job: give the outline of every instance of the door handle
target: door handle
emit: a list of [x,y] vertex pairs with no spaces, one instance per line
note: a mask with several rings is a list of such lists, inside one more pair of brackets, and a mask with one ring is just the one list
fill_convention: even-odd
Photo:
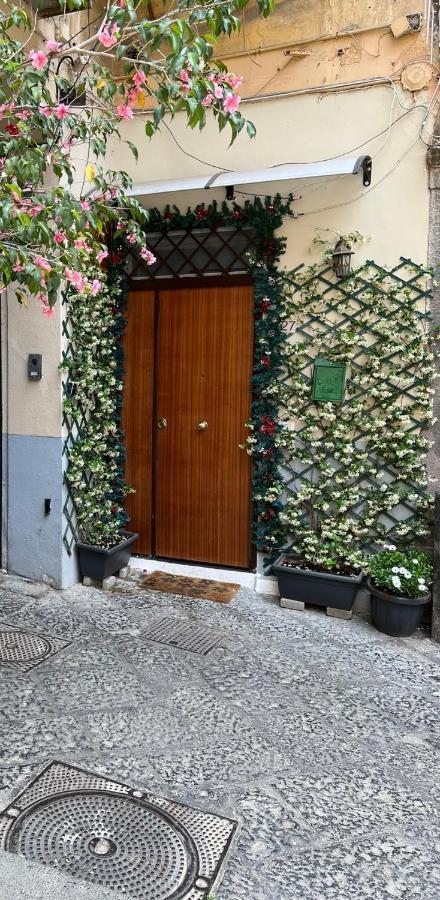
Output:
[[157,428],[160,430],[162,430],[166,428],[167,426],[167,420],[164,418],[162,418],[158,420],[157,424]]
[[199,431],[206,431],[208,427],[208,425],[207,421],[202,420],[204,421],[199,422],[197,427]]

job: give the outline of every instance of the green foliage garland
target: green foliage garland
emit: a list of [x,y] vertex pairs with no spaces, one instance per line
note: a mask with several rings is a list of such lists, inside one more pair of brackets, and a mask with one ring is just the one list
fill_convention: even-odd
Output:
[[[330,568],[344,561],[356,568],[365,564],[365,551],[386,541],[407,544],[421,539],[430,532],[426,514],[432,500],[427,492],[426,453],[429,444],[425,433],[432,422],[433,360],[426,310],[428,273],[408,261],[402,261],[397,275],[369,263],[341,283],[335,282],[332,270],[312,268],[285,276],[281,317],[292,338],[284,344],[284,378],[279,379],[279,366],[269,388],[275,407],[283,410],[283,423],[277,425],[275,443],[287,475],[287,487],[280,484],[275,508],[280,511],[275,529],[269,521],[264,537],[267,549],[288,545],[310,564],[324,564]],[[346,394],[342,404],[313,402],[312,394],[313,359],[319,356],[347,364]],[[251,437],[253,454],[260,452],[260,442]],[[262,499],[274,501],[271,489]]]
[[[117,543],[126,520],[124,501],[129,490],[123,478],[124,448],[120,428],[123,364],[121,342],[125,296],[123,276],[112,267],[109,272],[106,284],[95,297],[84,297],[73,291],[67,297],[67,314],[71,330],[71,349],[63,355],[61,367],[64,372],[64,411],[66,420],[72,426],[80,427],[68,452],[67,483],[75,509],[79,539],[94,546],[110,547]],[[89,278],[96,278],[97,270],[90,269]]]

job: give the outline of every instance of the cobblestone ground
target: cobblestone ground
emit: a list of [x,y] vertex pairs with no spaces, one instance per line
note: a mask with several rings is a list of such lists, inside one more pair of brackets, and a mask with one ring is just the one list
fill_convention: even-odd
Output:
[[[110,593],[80,586],[61,592],[12,578],[0,577],[0,621],[60,639],[60,652],[27,673],[0,666],[0,803],[2,807],[53,758],[240,820],[241,827],[216,894],[219,900],[376,900],[440,900],[440,650],[422,633],[406,641],[386,638],[360,617],[348,622],[330,619],[317,610],[298,613],[280,609],[275,601],[242,589],[230,606],[145,591],[134,582],[118,582]],[[4,900],[123,900],[118,894],[72,880],[58,871],[32,866],[11,854],[0,853],[0,897]],[[144,641],[141,630],[165,613],[224,629],[225,640],[204,657]]]

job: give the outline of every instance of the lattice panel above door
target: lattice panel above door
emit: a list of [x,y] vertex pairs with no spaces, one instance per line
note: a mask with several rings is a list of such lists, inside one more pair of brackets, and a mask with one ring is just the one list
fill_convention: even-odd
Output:
[[250,266],[248,256],[254,247],[255,235],[253,229],[223,227],[213,228],[202,227],[186,230],[168,230],[164,232],[147,233],[148,248],[153,252],[157,261],[151,266],[147,266],[136,250],[130,247],[125,256],[127,274],[132,280],[145,279],[159,280],[173,278],[181,279],[202,276],[249,274]]

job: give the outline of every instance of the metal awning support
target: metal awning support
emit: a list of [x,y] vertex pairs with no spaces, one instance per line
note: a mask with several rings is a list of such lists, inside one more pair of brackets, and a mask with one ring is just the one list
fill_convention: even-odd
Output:
[[231,186],[260,184],[313,178],[362,174],[363,185],[367,187],[371,184],[372,166],[372,160],[369,155],[360,157],[340,158],[326,161],[303,164],[287,164],[261,169],[246,171],[220,171],[211,176],[203,175],[167,181],[156,181],[136,184],[127,192],[134,197],[194,190],[209,189],[220,187],[227,188]]

